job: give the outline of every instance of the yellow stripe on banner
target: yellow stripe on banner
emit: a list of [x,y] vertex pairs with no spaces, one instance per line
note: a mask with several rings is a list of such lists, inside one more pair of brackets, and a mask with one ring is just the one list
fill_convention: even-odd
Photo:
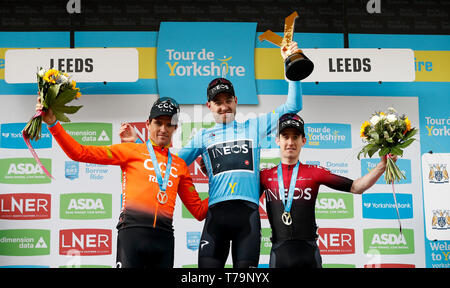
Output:
[[254,53],[255,57],[255,78],[259,80],[274,80],[285,79],[284,74],[284,63],[280,52],[280,48],[256,48]]
[[[138,52],[139,62],[139,79],[157,79],[156,68],[156,47],[140,47],[136,48]],[[5,54],[7,50],[16,49],[35,49],[33,48],[0,48],[0,79],[5,79]],[[95,47],[89,47],[92,48],[97,48]],[[53,49],[52,47],[48,49]],[[84,48],[79,48],[82,49]]]
[[139,64],[139,79],[155,79],[157,78],[156,67],[156,54],[157,48],[155,47],[141,47],[139,48],[135,48],[138,50]]
[[0,79],[4,79],[5,75],[5,56],[6,50],[11,49],[9,48],[0,48]]
[[450,51],[414,51],[415,58],[416,82],[450,82]]

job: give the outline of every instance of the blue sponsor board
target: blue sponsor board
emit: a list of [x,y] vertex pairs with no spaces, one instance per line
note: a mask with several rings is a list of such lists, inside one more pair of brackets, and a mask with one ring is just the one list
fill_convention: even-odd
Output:
[[351,148],[351,124],[329,123],[310,123],[305,125],[305,131],[307,142],[306,140],[305,148],[324,149],[342,149]]
[[194,251],[198,249],[199,247],[201,235],[201,232],[200,232],[194,231],[196,232],[186,232],[186,238],[187,248]]
[[79,162],[73,161],[65,161],[65,178],[72,180],[78,179],[79,177]]
[[[27,149],[25,142],[22,135],[22,131],[25,127],[27,123],[4,123],[0,125],[0,148],[17,149]],[[30,141],[34,149],[51,148],[52,146],[52,136],[46,125],[42,125],[41,135],[41,139],[37,141]]]
[[241,104],[258,104],[254,68],[254,55],[256,35],[256,23],[197,22],[161,22],[157,44],[157,74],[158,90],[160,97],[171,97],[181,104],[203,104],[207,101],[206,90],[209,82],[215,78],[224,77],[233,82],[235,93]]
[[[399,159],[395,162],[399,168],[406,177],[406,179],[403,179],[398,182],[395,182],[395,184],[410,184],[411,182],[411,160],[407,159]],[[361,159],[361,176],[363,176],[367,174],[380,162],[380,158],[368,158],[366,159]],[[384,172],[383,174],[378,180],[375,184],[386,184],[386,182],[384,176]]]
[[[395,208],[395,204],[394,200],[393,193],[367,193],[362,195],[362,208],[363,218],[374,219],[397,219],[397,213]],[[408,194],[396,193],[397,205],[401,219],[409,219],[413,218],[413,206],[412,195]]]

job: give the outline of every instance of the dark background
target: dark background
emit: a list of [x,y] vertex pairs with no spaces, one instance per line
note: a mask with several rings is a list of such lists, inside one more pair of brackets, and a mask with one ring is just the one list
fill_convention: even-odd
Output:
[[158,31],[160,21],[201,22],[258,22],[257,31],[262,32],[269,29],[276,32],[282,32],[285,17],[296,11],[301,15],[296,21],[295,32],[334,33],[431,34],[450,35],[450,0],[380,0],[381,13],[367,13],[366,6],[369,0],[204,0],[154,0],[150,1],[136,0],[79,0],[81,4],[81,13],[68,14],[66,7],[69,0],[38,1],[34,0],[0,0],[0,31]]

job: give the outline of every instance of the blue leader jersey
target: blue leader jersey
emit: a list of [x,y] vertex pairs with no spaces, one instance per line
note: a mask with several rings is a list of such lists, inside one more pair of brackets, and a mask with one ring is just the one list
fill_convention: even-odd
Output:
[[286,113],[298,113],[302,108],[301,82],[297,81],[288,81],[289,85],[288,96],[286,102],[271,112],[256,118],[250,119],[242,123],[234,121],[225,124],[217,122],[213,128],[199,130],[189,143],[177,154],[189,165],[201,154],[204,160],[209,179],[209,206],[222,201],[233,200],[246,200],[259,205],[259,191],[260,187],[259,172],[261,141],[273,136],[276,131],[279,117]]

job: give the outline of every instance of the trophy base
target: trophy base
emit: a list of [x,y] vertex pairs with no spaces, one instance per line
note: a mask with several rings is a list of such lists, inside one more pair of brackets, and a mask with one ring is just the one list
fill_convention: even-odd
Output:
[[312,72],[314,68],[313,62],[309,59],[302,53],[296,53],[287,57],[285,61],[285,72],[286,78],[292,81],[297,81],[302,80],[308,77]]

